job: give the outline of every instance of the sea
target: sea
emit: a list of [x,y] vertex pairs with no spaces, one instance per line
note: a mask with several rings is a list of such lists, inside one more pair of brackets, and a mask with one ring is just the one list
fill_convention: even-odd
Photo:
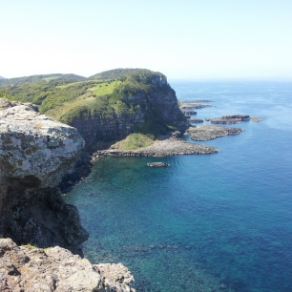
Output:
[[[292,82],[282,81],[199,81],[175,80],[169,84],[175,89],[178,100],[211,100],[209,108],[198,109],[195,118],[212,118],[230,114],[246,114],[261,118],[261,122],[249,121],[230,126],[241,128],[245,130],[240,135],[223,137],[203,142],[192,141],[187,135],[184,139],[193,143],[215,146],[221,152],[207,155],[183,155],[161,158],[112,157],[100,158],[93,166],[90,175],[75,185],[69,193],[65,194],[65,202],[77,205],[83,226],[90,232],[90,238],[84,245],[85,256],[93,263],[122,263],[132,272],[136,280],[135,287],[138,292],[154,291],[159,292],[214,292],[218,291],[255,292],[292,292]],[[150,168],[145,165],[153,161],[162,161],[171,164],[166,168]]]

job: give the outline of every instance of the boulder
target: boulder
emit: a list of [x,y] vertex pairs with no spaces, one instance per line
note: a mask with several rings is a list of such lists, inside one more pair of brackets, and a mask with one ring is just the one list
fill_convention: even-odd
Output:
[[128,269],[121,264],[106,264],[92,265],[87,259],[83,259],[77,255],[74,255],[69,251],[58,246],[52,248],[44,249],[29,245],[23,246],[18,246],[9,238],[0,239],[0,291],[5,291],[9,292],[16,291],[24,291],[28,292],[43,291],[69,292],[74,291],[95,292],[132,292],[136,291],[132,287],[134,283],[134,278]]
[[38,113],[33,105],[21,104],[14,102],[6,102],[2,100],[0,104],[0,108],[6,108],[0,112],[0,168],[4,173],[6,177],[16,179],[30,186],[39,187],[43,188],[57,186],[69,166],[76,158],[84,146],[84,142],[76,129],[47,117]]

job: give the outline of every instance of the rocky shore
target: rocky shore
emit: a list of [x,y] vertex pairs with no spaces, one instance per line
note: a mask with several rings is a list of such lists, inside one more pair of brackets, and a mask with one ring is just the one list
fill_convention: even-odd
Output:
[[239,134],[244,131],[243,130],[239,128],[235,128],[222,126],[208,125],[201,125],[203,126],[190,127],[186,132],[186,134],[190,135],[192,140],[201,141],[209,140],[230,135],[235,135]]
[[107,150],[102,150],[98,151],[93,154],[94,157],[105,156],[120,156],[153,157],[164,157],[174,155],[179,155],[202,154],[207,154],[216,153],[220,151],[212,146],[208,146],[196,144],[184,141],[181,139],[174,137],[169,138],[155,141],[154,144],[146,148],[142,148],[135,150],[125,150],[118,148],[120,147],[119,143],[114,144]]
[[69,251],[58,246],[45,249],[38,248],[30,245],[23,246],[19,246],[8,238],[0,238],[0,291],[11,292],[19,292],[23,291],[28,292],[44,291],[49,292],[68,292],[77,291],[90,292],[94,291],[99,292],[135,292],[133,287],[134,279],[129,270],[121,264],[101,264],[95,265],[90,263],[87,259],[82,259],[79,255],[74,255]]

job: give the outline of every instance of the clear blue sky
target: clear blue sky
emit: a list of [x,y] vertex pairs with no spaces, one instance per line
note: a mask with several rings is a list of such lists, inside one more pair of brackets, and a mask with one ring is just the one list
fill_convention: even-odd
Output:
[[36,0],[0,0],[0,75],[8,78],[27,75],[53,73],[73,73],[89,76],[101,71],[116,68],[146,68],[164,73],[170,78],[259,78],[292,79],[292,0],[169,0],[85,0],[81,1],[55,0],[46,1]]

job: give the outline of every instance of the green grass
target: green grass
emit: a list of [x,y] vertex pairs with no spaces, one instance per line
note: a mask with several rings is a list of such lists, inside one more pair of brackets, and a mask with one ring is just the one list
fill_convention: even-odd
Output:
[[133,133],[129,135],[125,139],[119,142],[119,148],[125,150],[134,150],[147,147],[152,145],[154,142],[154,136],[149,134]]
[[[170,92],[168,86],[158,86],[153,82],[166,77],[158,72],[152,72],[148,70],[130,70],[118,69],[106,73],[106,76],[120,76],[119,79],[103,80],[88,79],[72,74],[63,75],[61,74],[43,75],[30,77],[30,83],[22,83],[18,85],[2,87],[1,94],[11,100],[17,100],[21,102],[30,102],[38,105],[40,112],[64,123],[70,124],[76,119],[90,119],[95,116],[104,123],[110,120],[116,120],[122,123],[126,123],[135,116],[136,113],[143,114],[144,123],[138,122],[132,128],[133,133],[152,134],[156,137],[172,130],[171,125],[166,124],[163,114],[163,108],[154,102],[155,98],[163,97]],[[186,119],[182,114],[181,120]],[[125,147],[130,147],[127,142]],[[140,147],[138,144],[134,147]],[[138,141],[142,141],[136,137]]]
[[[94,87],[91,87],[86,90],[85,93],[72,100],[62,102],[46,112],[46,116],[47,115],[55,119],[65,121],[63,122],[68,122],[69,114],[71,119],[78,116],[78,109],[85,108],[85,107],[89,109],[90,113],[93,113],[93,111],[99,112],[102,108],[111,106],[111,102],[113,104],[112,108],[117,109],[117,105],[115,100],[111,98],[110,94],[111,95],[115,89],[118,84],[122,83],[119,81],[95,82]],[[71,83],[67,85],[57,87],[62,90],[60,90],[61,93],[63,88],[69,90],[69,86],[73,91],[75,87],[87,85],[92,86],[92,81],[87,82],[79,82]],[[73,114],[76,113],[76,115]]]

